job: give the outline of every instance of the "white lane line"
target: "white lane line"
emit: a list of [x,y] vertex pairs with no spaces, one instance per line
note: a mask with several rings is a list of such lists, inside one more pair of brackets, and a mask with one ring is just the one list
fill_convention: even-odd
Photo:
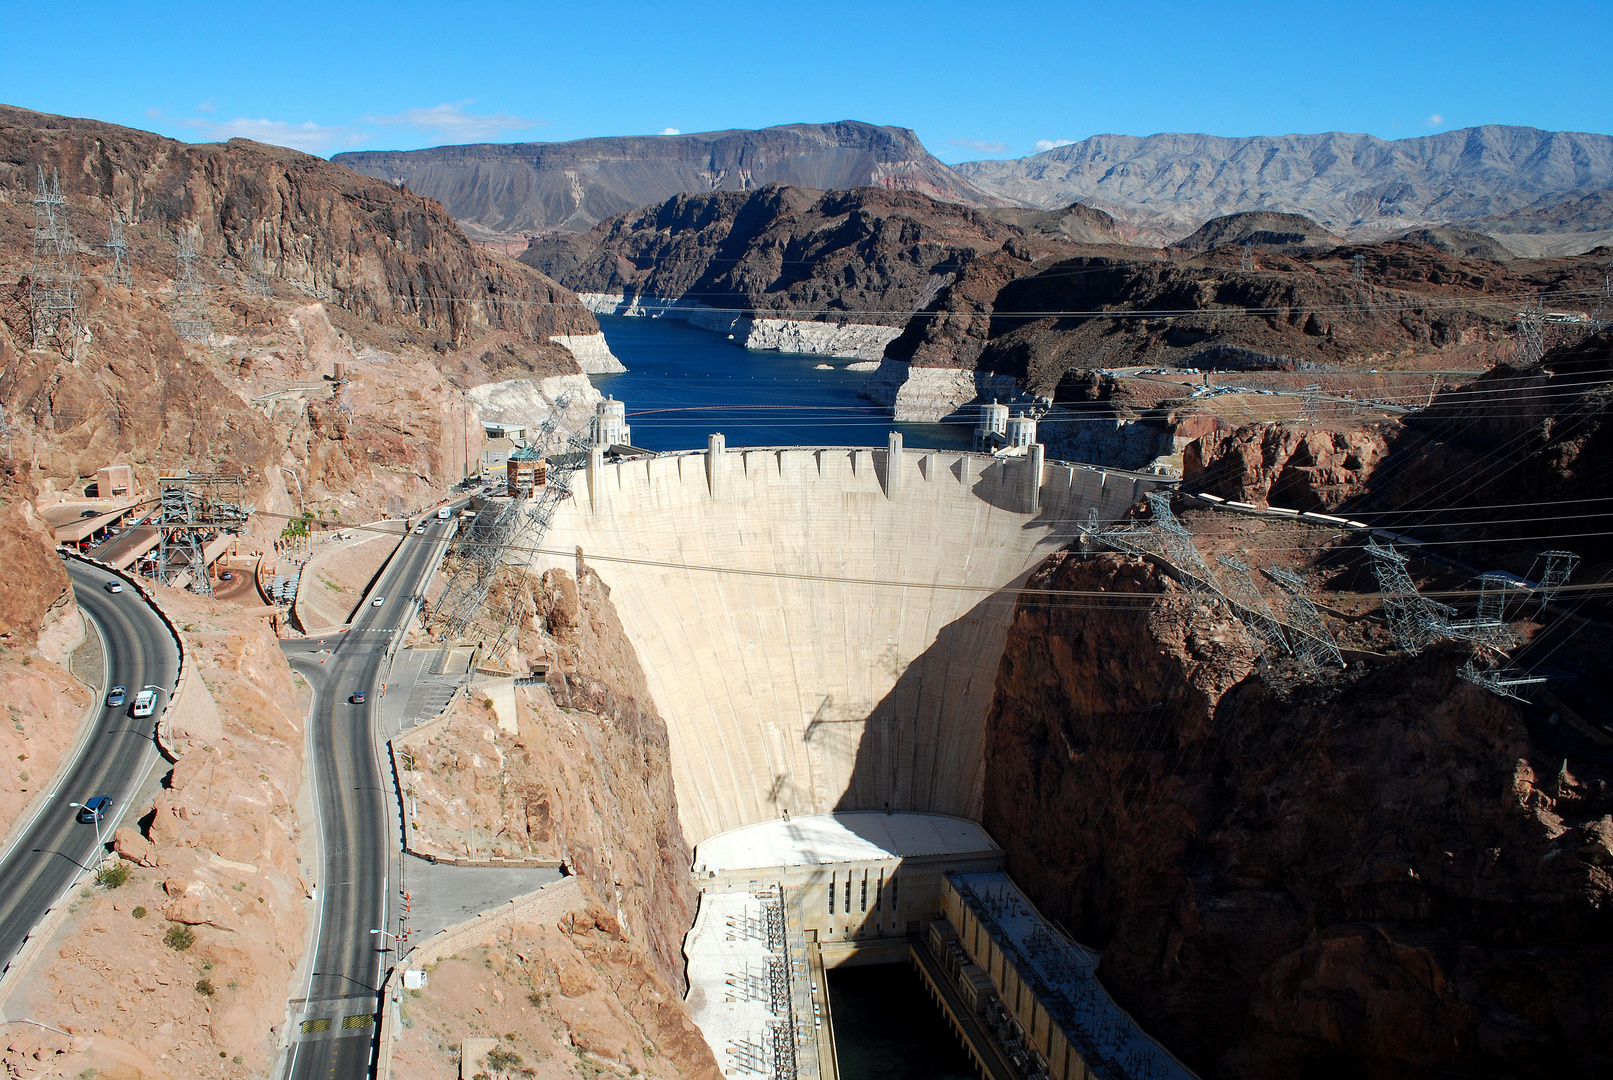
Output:
[[[323,690],[310,684],[313,691],[308,718],[305,724],[305,752],[308,764],[310,791],[315,818],[319,872],[322,877],[325,869],[324,825],[320,803],[317,764],[318,757],[313,746],[314,718]],[[309,1003],[324,923],[326,897],[328,893],[328,884],[323,890],[316,880],[311,887],[318,895],[318,905],[315,922],[315,931],[310,948],[306,955],[307,976],[303,998],[305,1006]],[[288,1079],[295,1075],[295,1067],[301,1040],[291,1042],[291,1050],[284,1075]],[[297,1023],[288,1008],[288,1027],[285,1037],[292,1038],[290,1027]]]

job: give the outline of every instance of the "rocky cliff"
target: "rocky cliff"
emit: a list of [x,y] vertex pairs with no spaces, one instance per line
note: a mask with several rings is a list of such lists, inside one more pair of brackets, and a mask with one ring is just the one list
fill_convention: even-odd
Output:
[[1388,453],[1387,435],[1396,434],[1397,425],[1384,424],[1336,430],[1314,426],[1252,425],[1207,434],[1189,443],[1184,450],[1183,487],[1262,507],[1270,505],[1303,511],[1334,511],[1352,498],[1364,494],[1375,469]]
[[1079,201],[1106,210],[1159,244],[1182,238],[1211,218],[1242,211],[1278,211],[1303,213],[1338,233],[1381,236],[1418,225],[1452,223],[1483,229],[1491,222],[1520,234],[1536,229],[1528,254],[1572,254],[1609,242],[1605,223],[1586,231],[1582,200],[1613,188],[1613,136],[1490,125],[1392,141],[1343,132],[1238,138],[1172,133],[1140,137],[1104,134],[1018,160],[969,162],[954,167],[959,174],[998,197],[1050,209]]
[[[1314,680],[1254,661],[1241,636],[1150,566],[1106,556],[1055,559],[1029,583],[1009,634],[988,724],[985,825],[1008,851],[1008,869],[1076,938],[1104,950],[1099,977],[1138,1020],[1205,1077],[1595,1076],[1613,1067],[1608,971],[1613,963],[1613,774],[1608,764],[1565,749],[1542,713],[1457,679],[1455,649],[1360,663]],[[1072,605],[1058,600],[1059,590],[1101,590],[1114,603]]]
[[657,713],[632,644],[627,640],[605,584],[580,561],[575,575],[551,570],[539,580],[511,572],[494,590],[490,610],[514,611],[520,638],[505,665],[523,671],[537,663],[547,668],[547,687],[516,689],[516,716],[501,720],[484,698],[460,702],[449,720],[427,737],[404,742],[405,783],[415,794],[418,815],[410,834],[421,849],[465,855],[465,841],[475,836],[496,855],[561,859],[651,956],[670,985],[683,986],[681,938],[693,921],[695,893],[689,881],[690,853],[678,823],[665,722]]
[[[1183,259],[1136,258],[1110,254],[1086,255],[1040,266],[1005,283],[990,300],[991,318],[975,318],[960,339],[940,346],[963,357],[974,351],[978,368],[1021,378],[1033,391],[1051,393],[1065,373],[1078,368],[1160,364],[1218,368],[1217,351],[1230,347],[1265,353],[1269,369],[1394,367],[1422,354],[1477,355],[1511,335],[1520,291],[1544,291],[1549,302],[1583,310],[1601,272],[1599,255],[1501,264],[1448,254],[1429,247],[1397,241],[1374,245],[1342,247],[1303,259],[1262,251],[1246,269],[1239,255],[1224,248]],[[930,332],[922,319],[908,326],[916,355],[945,324]],[[953,301],[944,291],[931,306],[940,313]],[[1353,278],[1353,256],[1362,255],[1363,279]]]
[[773,184],[753,192],[683,196],[607,220],[585,235],[536,238],[520,260],[557,278],[582,294],[615,294],[799,319],[853,318],[865,323],[898,327],[973,255],[996,249],[1021,231],[985,213],[943,203],[922,194],[865,189],[828,192]]
[[455,146],[403,152],[349,152],[332,159],[366,175],[406,184],[412,190],[442,202],[459,221],[485,235],[560,231],[581,232],[610,217],[683,194],[754,190],[773,183],[825,190],[868,187],[924,193],[946,202],[980,207],[1001,202],[974,187],[928,153],[911,130],[845,121],[831,124],[794,124],[762,129],[635,137],[594,138],[568,142]]
[[[0,108],[0,272],[10,283],[0,288],[0,380],[17,454],[34,462],[41,487],[63,489],[115,460],[131,461],[147,485],[159,471],[184,468],[245,474],[258,507],[286,514],[300,485],[304,505],[352,517],[411,508],[459,472],[480,445],[479,425],[454,391],[497,380],[582,375],[575,351],[598,363],[598,324],[571,293],[537,272],[473,246],[438,204],[309,156],[247,142],[194,146],[112,125]],[[31,351],[34,336],[29,301],[34,197],[41,169],[62,182],[61,217],[77,238],[82,329],[77,364],[66,361],[60,333],[49,350]],[[171,325],[177,237],[182,232],[196,248],[202,307],[213,329],[207,342],[182,343]],[[109,283],[105,241],[113,212],[123,218],[131,265],[128,285]]]
[[129,223],[128,238],[135,265],[171,278],[175,235],[183,229],[206,260],[236,273],[250,270],[253,245],[257,244],[266,273],[311,297],[378,323],[415,327],[458,343],[474,325],[507,330],[551,353],[550,334],[594,333],[598,325],[553,283],[471,245],[439,204],[295,151],[240,140],[197,146],[118,126],[0,107],[0,186],[10,213],[0,232],[6,252],[24,241],[39,168],[60,177],[72,224],[81,242],[103,243],[108,215],[115,210]]
[[[73,742],[85,712],[95,702],[95,691],[70,675],[69,652],[83,641],[86,630],[74,598],[71,582],[55,552],[49,527],[36,515],[32,501],[38,494],[28,462],[0,457],[0,564],[9,569],[0,579],[0,684],[6,687],[7,724],[0,726],[0,752],[7,763],[14,763],[13,780],[0,789],[0,836],[6,836],[50,783],[62,759]],[[91,636],[85,656],[98,655],[99,643]]]

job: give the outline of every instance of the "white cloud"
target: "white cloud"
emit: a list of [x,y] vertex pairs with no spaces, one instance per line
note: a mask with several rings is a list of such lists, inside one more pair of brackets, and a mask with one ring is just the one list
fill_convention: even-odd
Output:
[[1437,127],[1443,125],[1445,121],[1445,117],[1441,114],[1436,113],[1429,116],[1425,122],[1425,126],[1431,128]]
[[534,121],[502,113],[477,115],[465,112],[463,107],[473,103],[468,99],[457,103],[446,103],[426,108],[409,109],[398,115],[365,117],[368,123],[403,126],[417,131],[439,135],[451,142],[477,142],[494,140],[511,131],[522,131],[545,125],[548,121]]
[[196,106],[197,112],[212,113],[217,111],[217,106],[209,100],[202,103]]
[[661,135],[677,135],[681,134],[681,130],[673,127],[667,127],[660,132]]
[[1034,145],[1037,152],[1043,152],[1060,147],[1074,144],[1077,140],[1069,139],[1041,139],[1036,141]]
[[1008,145],[1003,142],[975,140],[963,138],[957,138],[949,140],[949,144],[987,154],[1001,153],[1008,150]]
[[323,154],[356,146],[372,138],[372,133],[345,126],[330,126],[307,122],[301,124],[265,119],[237,118],[228,121],[216,122],[199,119],[177,120],[177,124],[194,131],[205,141],[226,141],[233,138],[243,138],[278,146],[288,147],[312,154]]

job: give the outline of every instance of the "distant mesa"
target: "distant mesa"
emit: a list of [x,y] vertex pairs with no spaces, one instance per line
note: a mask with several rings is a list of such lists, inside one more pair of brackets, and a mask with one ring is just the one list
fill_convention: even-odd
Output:
[[1192,234],[1171,246],[1183,251],[1201,252],[1223,247],[1248,245],[1266,251],[1293,256],[1316,254],[1328,251],[1342,243],[1341,238],[1332,234],[1316,221],[1299,214],[1264,211],[1238,213],[1215,218],[1207,222]]
[[1079,244],[1102,245],[1131,243],[1135,232],[1124,227],[1108,212],[1076,202],[1062,209],[1048,210],[1018,207],[1000,207],[986,211],[989,216],[1015,225],[1030,235],[1068,241]]
[[1509,261],[1516,256],[1493,236],[1467,228],[1415,228],[1393,239],[1399,241],[1433,248],[1444,254],[1500,262]]
[[524,232],[583,232],[606,218],[687,193],[752,190],[774,183],[828,191],[868,187],[922,192],[944,202],[973,206],[995,205],[1004,201],[977,188],[930,154],[910,129],[844,121],[676,135],[606,137],[554,143],[478,144],[399,152],[349,152],[331,159],[363,174],[405,184],[414,192],[437,200],[473,235],[506,235]]

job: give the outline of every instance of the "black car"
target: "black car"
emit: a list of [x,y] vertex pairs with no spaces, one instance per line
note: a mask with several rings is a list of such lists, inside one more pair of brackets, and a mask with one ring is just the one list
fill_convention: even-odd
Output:
[[105,814],[111,807],[111,799],[105,795],[94,797],[85,801],[79,808],[77,818],[79,822],[88,824],[99,822]]
[[353,693],[349,699],[350,703],[355,704],[363,704],[366,700],[366,695],[363,691]]
[[111,688],[107,698],[107,707],[114,708],[122,706],[126,700],[126,687],[119,685]]

